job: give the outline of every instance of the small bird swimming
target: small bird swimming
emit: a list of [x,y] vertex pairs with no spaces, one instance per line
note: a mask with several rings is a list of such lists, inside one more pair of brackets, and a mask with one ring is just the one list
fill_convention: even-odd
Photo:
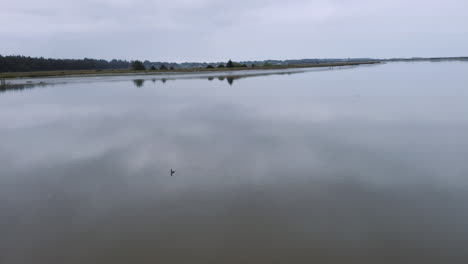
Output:
[[171,169],[170,172],[171,176],[174,176],[172,175],[176,172],[175,171]]

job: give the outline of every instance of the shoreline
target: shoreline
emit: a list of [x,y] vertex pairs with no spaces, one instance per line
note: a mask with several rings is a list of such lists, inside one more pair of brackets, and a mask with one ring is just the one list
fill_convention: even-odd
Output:
[[0,73],[0,79],[36,78],[47,77],[83,77],[90,76],[94,77],[105,76],[134,75],[147,75],[170,74],[183,74],[198,73],[221,72],[241,71],[252,70],[266,70],[283,69],[306,68],[336,67],[345,66],[352,66],[374,64],[382,63],[382,61],[362,61],[358,62],[343,62],[337,63],[315,64],[284,65],[277,65],[262,67],[263,66],[253,67],[219,68],[210,68],[212,69],[204,68],[181,69],[169,70],[148,70],[140,71],[124,69],[116,70],[74,70],[52,71],[17,72],[6,72]]

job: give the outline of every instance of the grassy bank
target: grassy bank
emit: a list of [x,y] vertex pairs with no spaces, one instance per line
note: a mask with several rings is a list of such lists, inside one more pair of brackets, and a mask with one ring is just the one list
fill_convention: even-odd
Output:
[[323,64],[288,65],[279,65],[251,67],[247,68],[246,67],[230,68],[213,68],[209,69],[203,68],[183,69],[167,70],[152,70],[138,71],[125,69],[115,70],[78,70],[56,71],[47,71],[25,72],[6,72],[0,73],[0,79],[23,78],[48,77],[80,76],[112,75],[127,74],[147,74],[170,73],[185,73],[208,72],[228,71],[251,70],[285,69],[294,68],[332,67],[347,66],[381,63],[377,61],[366,61],[362,62],[346,62]]

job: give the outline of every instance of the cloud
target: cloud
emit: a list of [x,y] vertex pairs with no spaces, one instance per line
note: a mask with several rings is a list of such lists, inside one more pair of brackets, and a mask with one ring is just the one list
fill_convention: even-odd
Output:
[[252,0],[248,1],[182,0],[177,1],[119,0],[115,1],[105,0],[66,1],[50,0],[39,1],[19,0],[4,6],[0,11],[0,23],[5,26],[0,28],[4,41],[0,50],[0,54],[19,54],[56,57],[136,58],[173,61],[194,60],[257,59],[278,58],[332,57],[448,56],[466,55],[468,40],[467,17],[468,5],[466,1],[448,0],[410,1],[326,0],[308,1],[303,0],[283,1]]

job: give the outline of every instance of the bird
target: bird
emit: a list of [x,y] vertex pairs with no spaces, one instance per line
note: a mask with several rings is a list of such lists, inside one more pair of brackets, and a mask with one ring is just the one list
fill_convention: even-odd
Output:
[[174,176],[172,175],[176,172],[175,171],[171,169],[170,172],[171,176]]

